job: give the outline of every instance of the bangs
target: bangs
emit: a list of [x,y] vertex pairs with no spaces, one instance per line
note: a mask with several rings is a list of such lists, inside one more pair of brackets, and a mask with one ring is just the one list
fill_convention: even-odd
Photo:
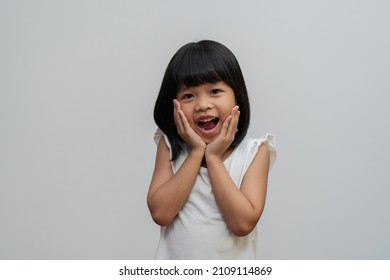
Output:
[[179,90],[183,88],[195,87],[203,84],[210,83],[216,83],[224,80],[224,75],[223,66],[220,60],[218,61],[213,55],[209,53],[205,50],[200,48],[189,48],[177,61],[177,65],[172,69],[175,69],[173,75],[176,82],[177,88],[176,90]]

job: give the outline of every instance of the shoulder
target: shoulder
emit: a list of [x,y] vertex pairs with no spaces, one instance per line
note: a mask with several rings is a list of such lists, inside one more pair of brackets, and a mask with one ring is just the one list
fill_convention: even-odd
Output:
[[156,130],[153,139],[154,137],[154,143],[155,141],[156,145],[160,145],[158,144],[161,142],[162,138],[166,144],[166,146],[167,144],[169,149],[169,141],[167,141],[167,137],[160,128],[157,128]]
[[161,150],[167,151],[171,159],[171,146],[167,136],[166,136],[160,128],[157,128],[153,138],[156,145],[157,145],[158,151]]
[[174,160],[170,160],[172,159],[172,146],[168,138],[168,136],[160,129],[158,127],[154,135],[154,140],[157,146],[157,155],[162,155],[163,158],[168,158],[171,165],[175,173],[178,170],[185,160],[188,154],[187,150],[183,147],[182,151],[181,151],[179,156]]
[[242,157],[246,158],[251,162],[255,158],[261,157],[268,160],[271,168],[276,158],[276,150],[275,139],[274,135],[269,133],[259,138],[245,137],[243,140],[236,148],[237,150],[237,154]]

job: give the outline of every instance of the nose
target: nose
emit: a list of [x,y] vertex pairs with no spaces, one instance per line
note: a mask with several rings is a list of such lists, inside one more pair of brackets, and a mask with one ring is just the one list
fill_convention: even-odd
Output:
[[195,108],[196,111],[207,111],[207,110],[212,108],[212,103],[208,97],[201,96],[203,97],[198,97],[197,102]]

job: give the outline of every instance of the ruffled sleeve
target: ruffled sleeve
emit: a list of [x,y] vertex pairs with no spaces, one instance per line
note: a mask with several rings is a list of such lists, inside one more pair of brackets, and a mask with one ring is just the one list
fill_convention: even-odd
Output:
[[267,134],[259,138],[255,138],[245,137],[241,143],[237,146],[231,155],[224,163],[231,177],[237,186],[241,186],[242,181],[250,165],[253,161],[255,157],[259,150],[259,147],[263,144],[267,145],[269,149],[270,157],[269,170],[271,169],[275,161],[276,157],[276,152],[275,137],[271,134]]
[[161,129],[157,128],[157,129],[154,135],[154,141],[157,146],[160,140],[163,136],[164,135]]
[[157,146],[159,142],[162,137],[164,137],[165,142],[168,148],[169,148],[170,154],[171,159],[172,157],[172,155],[171,146],[167,136],[166,136],[160,128],[157,128],[157,129],[154,135],[154,142],[155,142]]
[[169,149],[171,150],[171,148],[168,138],[163,132],[160,128],[157,128],[157,129],[154,135],[154,140],[157,146],[159,142],[162,137],[164,137],[164,139]]
[[253,147],[256,151],[254,154],[256,153],[261,144],[265,144],[268,146],[270,154],[270,164],[269,168],[271,169],[275,161],[276,157],[276,148],[275,139],[274,135],[267,133],[267,134],[259,139],[258,138],[257,145],[254,147]]

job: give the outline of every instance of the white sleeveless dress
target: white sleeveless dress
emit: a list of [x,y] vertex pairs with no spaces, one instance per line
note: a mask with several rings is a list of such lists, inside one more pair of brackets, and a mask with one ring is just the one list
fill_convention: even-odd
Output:
[[[207,168],[201,167],[192,190],[186,203],[171,223],[167,226],[161,228],[161,234],[155,257],[157,259],[256,259],[257,227],[245,237],[238,237],[232,234],[228,228],[216,203],[212,190],[208,175]],[[232,154],[223,162],[236,185],[240,186],[244,176],[248,168],[255,156],[261,144],[267,144],[270,152],[270,169],[276,157],[276,152],[274,138],[270,133],[258,139],[245,137],[241,143],[234,149]],[[173,171],[175,174],[188,155],[187,151],[183,151],[177,160],[171,163]],[[162,136],[170,149],[170,145],[168,139],[158,128],[154,137],[157,144]]]

